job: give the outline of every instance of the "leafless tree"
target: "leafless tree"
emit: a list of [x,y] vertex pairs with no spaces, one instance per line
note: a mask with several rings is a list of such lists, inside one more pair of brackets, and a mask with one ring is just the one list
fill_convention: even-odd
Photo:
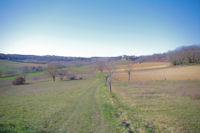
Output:
[[22,72],[23,77],[26,81],[26,75],[29,71],[29,70],[28,66],[24,66],[24,68],[23,66],[21,70]]
[[[106,74],[105,78],[106,76],[106,82],[108,79],[109,88],[109,92],[112,93],[112,76],[114,72],[114,66],[109,62],[105,64],[105,70],[106,68],[105,76]],[[106,84],[107,86],[107,81]]]
[[191,63],[200,64],[200,46],[186,46],[188,47],[183,47],[179,48],[174,51],[168,53],[168,57],[170,61],[171,61],[173,65],[189,64]]
[[105,62],[99,62],[97,65],[97,69],[101,72],[103,72],[103,71],[105,68]]
[[102,61],[97,63],[97,68],[96,66],[97,70],[98,70],[102,73],[104,73],[104,76],[105,80],[104,85],[107,86],[108,79],[109,77],[109,73],[108,73],[106,65],[108,63],[106,61]]
[[107,86],[108,79],[109,77],[108,73],[104,73],[105,82],[104,85]]
[[130,81],[132,68],[132,61],[130,60],[128,60],[128,70],[127,68],[128,76],[128,81]]
[[50,63],[47,65],[47,69],[46,69],[49,74],[52,78],[55,83],[56,76],[59,66],[57,63]]

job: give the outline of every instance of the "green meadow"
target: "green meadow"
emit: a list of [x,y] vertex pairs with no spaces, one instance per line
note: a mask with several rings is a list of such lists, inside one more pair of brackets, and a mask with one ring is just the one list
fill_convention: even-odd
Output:
[[[11,83],[11,79],[1,79],[0,82],[0,132],[65,132],[99,132],[103,133],[124,132],[200,132],[200,98],[198,94],[200,85],[199,81],[148,81],[144,82],[134,81],[127,82],[117,81],[113,81],[113,91],[111,95],[107,86],[104,86],[104,76],[100,73],[95,73],[92,78],[85,78],[81,80],[68,80],[52,82],[50,78],[43,74],[38,74],[39,78],[33,79],[37,74],[32,75],[30,74],[27,80],[27,84],[23,85],[13,86]],[[42,75],[47,77],[45,78],[40,76]],[[182,86],[182,90],[178,89]]]

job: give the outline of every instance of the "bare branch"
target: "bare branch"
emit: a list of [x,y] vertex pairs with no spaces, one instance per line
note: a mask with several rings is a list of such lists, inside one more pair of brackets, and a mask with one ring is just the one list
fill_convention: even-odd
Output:
[[56,73],[57,75],[57,70],[59,67],[60,66],[56,63],[49,63],[47,66],[47,71],[52,78],[55,83]]

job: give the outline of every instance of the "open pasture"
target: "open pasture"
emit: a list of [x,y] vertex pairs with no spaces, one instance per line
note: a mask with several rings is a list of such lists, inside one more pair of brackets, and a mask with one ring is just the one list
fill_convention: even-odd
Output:
[[[200,65],[195,65],[193,66],[181,66],[165,68],[150,69],[142,70],[133,70],[131,73],[131,80],[134,81],[144,81],[161,80],[200,80]],[[114,74],[114,78],[121,81],[127,81],[128,79],[128,74],[125,69],[123,72],[119,72]]]
[[39,66],[44,68],[45,66],[46,68],[46,64],[38,64],[32,63],[20,62],[12,61],[4,60],[0,60],[0,77],[12,76],[18,74],[20,74],[22,70],[23,67],[28,67],[29,69],[33,67],[39,67]]
[[[133,109],[136,114],[149,123],[159,128],[161,132],[167,132],[188,133],[196,133],[200,132],[200,114],[199,116],[200,108],[200,81],[145,81],[147,82],[136,81],[126,82],[116,81],[114,84],[113,91],[124,105]],[[130,116],[130,120],[131,118],[134,116]]]
[[[95,71],[89,72],[87,67],[65,69],[72,72],[77,75],[84,78],[80,80],[66,80],[60,81],[58,77],[56,78],[56,82],[52,82],[52,79],[44,72],[27,76],[27,84],[23,85],[13,86],[11,83],[12,79],[0,79],[0,132],[79,132],[96,132],[100,133],[127,132],[153,132],[157,133],[164,132],[176,132],[180,133],[193,132],[200,132],[200,119],[199,115],[200,109],[200,92],[199,71],[200,67],[198,66],[187,66],[160,68],[140,70],[135,71],[131,73],[131,81],[127,82],[128,76],[127,72],[114,73],[112,85],[113,94],[109,94],[108,86],[104,86],[104,75]],[[185,75],[195,77],[196,80],[181,80]],[[162,73],[166,74],[168,79],[164,79]]]
[[98,79],[87,79],[89,80],[60,81],[56,81],[55,83],[51,81],[32,83],[26,85],[16,86],[9,86],[1,87],[0,90],[0,127],[2,131],[7,131],[38,132],[73,132],[75,131],[80,132],[93,131],[100,130],[104,123],[102,117],[103,117],[99,106],[98,99],[96,93],[99,83]]
[[129,65],[131,66],[127,65],[128,61],[127,63],[126,61],[126,65],[119,65],[115,68],[119,71],[124,71],[128,69],[129,67],[133,70],[137,70],[150,69],[161,68],[170,67],[171,65],[171,63],[169,62],[146,62],[134,64],[136,63],[133,64],[131,64]]

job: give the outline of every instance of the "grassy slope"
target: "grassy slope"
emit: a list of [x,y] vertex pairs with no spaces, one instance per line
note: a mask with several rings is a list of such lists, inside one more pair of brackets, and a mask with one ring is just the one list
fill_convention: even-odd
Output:
[[[142,119],[147,121],[151,126],[151,124],[163,132],[200,132],[200,114],[199,116],[200,108],[200,85],[199,81],[162,81],[140,82],[121,82],[117,81],[119,82],[115,82],[114,91],[120,99],[121,102],[126,106],[134,110]],[[130,114],[130,118],[133,118],[134,115]]]
[[1,131],[9,130],[13,132],[15,131],[38,132],[57,132],[55,131],[64,132],[66,131],[71,132],[114,132],[118,129],[112,124],[115,120],[110,122],[108,117],[104,117],[108,112],[111,113],[104,105],[105,100],[101,98],[104,97],[106,92],[99,90],[108,90],[102,86],[103,84],[100,78],[93,79],[70,81],[58,81],[54,83],[50,81],[32,83],[27,85],[15,86],[4,86],[0,88],[0,125]]
[[46,66],[44,64],[40,64],[28,63],[18,62],[6,60],[0,60],[0,71],[4,73],[8,71],[17,71],[18,72],[19,71],[21,67],[26,66],[30,67],[35,66]]
[[[31,80],[30,84],[19,86],[14,86],[7,84],[1,87],[0,88],[0,131],[6,131],[39,132],[102,132],[110,133],[111,132],[166,132],[170,131],[183,132],[194,132],[198,130],[200,125],[198,112],[200,111],[199,106],[199,100],[198,95],[193,97],[194,94],[198,93],[200,84],[196,81],[190,81],[186,82],[181,81],[173,82],[166,81],[144,82],[133,82],[129,83],[125,82],[115,82],[113,87],[114,93],[110,95],[107,87],[103,87],[103,75],[98,75],[100,77],[81,80],[69,81],[56,81],[55,83],[48,81],[39,82],[39,78],[36,83]],[[189,87],[193,90],[191,94],[187,90]],[[185,91],[180,90],[180,86]]]
[[[93,100],[86,99],[90,95],[94,92],[91,86],[97,82],[97,81],[90,80],[86,81],[82,80],[83,81],[75,81],[63,82],[57,81],[56,83],[50,82],[45,82],[27,85],[21,86],[13,86],[5,89],[1,88],[2,93],[1,94],[1,102],[0,100],[1,108],[0,112],[1,120],[1,125],[3,125],[11,128],[14,127],[14,129],[19,131],[23,130],[44,131],[55,131],[59,130],[62,131],[76,129],[81,124],[77,124],[71,123],[76,121],[77,118],[80,118],[77,112],[82,111],[82,113],[91,113],[87,111],[89,110],[84,110],[84,105],[80,102],[92,102]],[[65,125],[66,123],[71,125]]]
[[[131,72],[131,80],[136,81],[145,81],[162,80],[200,80],[200,65],[194,65],[192,66],[183,66],[173,67],[161,69],[147,70],[137,71]],[[122,73],[118,73],[114,74],[114,77],[119,80],[123,81],[127,81],[128,77],[128,73],[126,71]]]

